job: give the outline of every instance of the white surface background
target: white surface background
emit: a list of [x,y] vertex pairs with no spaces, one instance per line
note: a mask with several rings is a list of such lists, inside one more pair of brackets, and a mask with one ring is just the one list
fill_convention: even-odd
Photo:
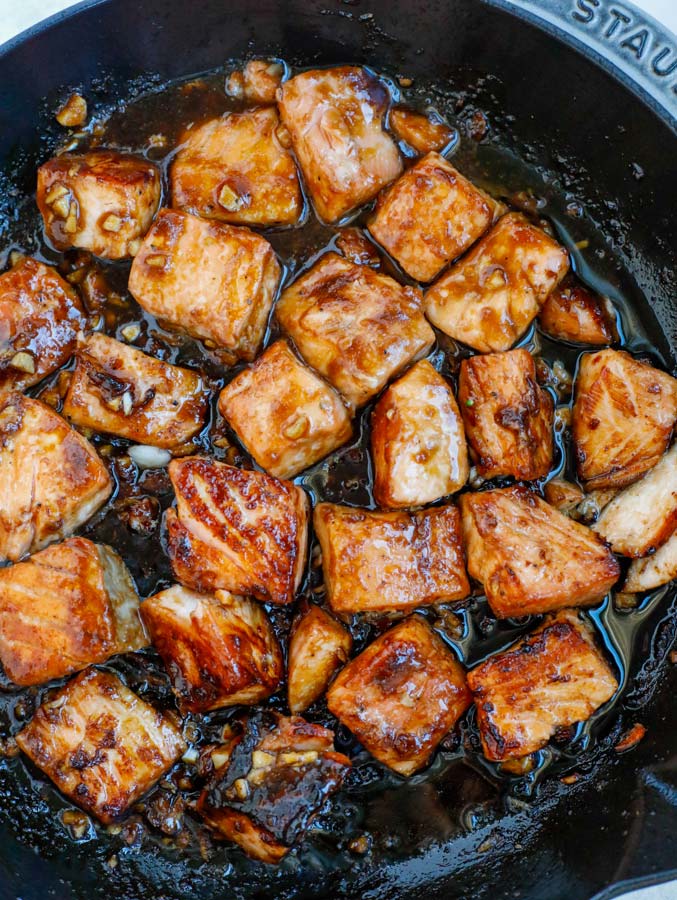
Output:
[[[63,0],[0,0],[0,44],[39,21],[73,4]],[[635,4],[672,29],[677,35],[677,0],[634,0]],[[677,882],[636,892],[630,895],[625,895],[624,900],[677,900]]]

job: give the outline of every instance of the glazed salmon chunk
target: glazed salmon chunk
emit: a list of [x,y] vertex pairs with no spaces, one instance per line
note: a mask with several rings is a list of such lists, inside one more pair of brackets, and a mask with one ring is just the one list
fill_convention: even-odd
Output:
[[420,616],[414,615],[394,626],[380,636],[342,670],[331,686],[327,695],[328,708],[355,736],[374,757],[401,775],[410,776],[427,764],[440,741],[454,726],[471,703],[464,669],[442,640]]
[[115,654],[141,649],[148,643],[139,615],[139,600],[134,583],[122,560],[112,548],[76,537],[42,550],[23,562],[0,569],[0,660],[9,679],[22,686],[35,685],[79,671],[91,664],[102,663]]
[[31,258],[24,258],[0,276],[0,390],[21,390],[35,384],[67,362],[75,350],[78,334],[86,327],[86,315],[77,293],[53,268]]
[[278,140],[279,121],[277,110],[271,106],[229,113],[189,128],[182,138],[181,146],[173,161],[170,171],[172,206],[189,213],[234,224],[264,227],[296,224],[303,212],[303,199],[295,163],[291,154]]
[[226,90],[229,95],[254,104],[268,105],[276,103],[276,95],[284,73],[284,66],[275,60],[254,59],[247,62],[241,71],[237,70],[230,74],[226,82]]
[[220,393],[219,410],[255,461],[270,474],[280,478],[290,478],[317,462],[349,440],[353,434],[350,416],[339,394],[293,354],[286,341],[280,340],[268,348],[253,365],[236,376]]
[[249,230],[199,218],[179,211],[163,209],[158,215],[133,263],[129,279],[129,290],[142,307],[168,326],[230,353],[233,361],[238,358],[249,360],[254,358],[261,344],[280,278],[281,270],[273,249],[265,239]]
[[333,611],[341,615],[371,612],[408,612],[416,607],[464,599],[470,593],[461,538],[459,512],[454,506],[439,507],[412,514],[407,512],[379,512],[321,502],[314,509],[314,526],[322,551],[322,564],[328,601]]
[[100,333],[91,334],[77,351],[75,367],[64,402],[63,413],[75,425],[119,436],[138,443],[165,448],[176,447],[188,441],[202,429],[207,409],[208,393],[200,375],[188,369],[166,363],[135,348]]
[[376,212],[369,224],[370,233],[400,265],[405,272],[419,282],[428,282],[435,278],[447,264],[461,255],[491,226],[502,208],[492,198],[471,183],[444,158],[437,153],[431,152],[404,173],[379,199]]
[[606,299],[595,294],[573,276],[569,274],[548,296],[539,313],[538,322],[541,330],[554,339],[575,343],[597,345],[609,344],[618,339],[614,312],[611,303]]
[[278,863],[304,835],[329,798],[340,788],[351,766],[350,759],[334,750],[334,733],[330,730],[296,716],[284,717],[270,711],[261,711],[248,718],[242,733],[214,753],[211,758],[225,761],[217,767],[198,801],[198,811],[217,835],[236,843],[252,858],[267,863]]
[[389,508],[421,506],[460,490],[467,481],[469,471],[467,447],[461,416],[451,387],[427,360],[423,360],[411,367],[405,375],[390,385],[376,404],[372,417],[371,445],[374,468],[374,496],[379,506]]
[[111,478],[104,464],[88,441],[71,427],[52,409],[39,401],[17,394],[4,394],[0,400],[0,560],[15,561],[69,535],[87,521],[110,496],[113,486]]
[[568,253],[542,230],[532,225],[520,213],[508,213],[501,218],[470,252],[448,270],[427,292],[425,298],[426,315],[433,324],[447,335],[481,352],[507,351],[526,331],[548,296],[565,276],[569,268]]
[[575,400],[572,416],[572,427],[578,474],[588,490],[625,486],[635,481],[655,465],[667,448],[677,417],[677,379],[650,365],[636,360],[624,351],[606,350],[583,355],[580,362],[575,387]]
[[551,395],[538,385],[534,359],[526,349],[519,348],[512,351],[475,356],[462,360],[459,378],[459,401],[468,442],[479,474],[488,479],[504,476],[512,476],[519,480],[533,480],[545,476],[553,465],[553,427],[554,403]]
[[286,604],[293,600],[303,574],[307,553],[308,499],[302,488],[259,472],[242,470],[204,457],[192,457],[171,461],[169,474],[176,493],[177,506],[166,514],[168,553],[176,579],[187,587],[199,591],[225,590],[252,596],[267,602]]
[[30,723],[16,737],[19,747],[55,784],[68,799],[106,824],[112,823],[121,816],[168,771],[186,750],[186,745],[179,730],[169,717],[159,712],[123,685],[119,678],[111,673],[89,669],[77,676],[41,705]]
[[619,578],[620,568],[614,556],[591,530],[561,513],[524,485],[509,488],[464,494],[459,498],[469,574],[482,584],[492,611],[500,619],[543,613],[568,606],[590,606],[603,598]]
[[390,101],[389,92],[383,82],[363,68],[346,66],[332,69],[305,71],[283,83],[278,93],[278,104],[282,121],[290,133],[293,148],[303,174],[307,190],[319,217],[327,222],[337,221],[355,208],[372,199],[380,189],[396,178],[402,170],[402,162],[396,144],[383,128],[383,120]]
[[352,406],[361,406],[382,389],[388,381],[416,359],[426,354],[434,342],[434,333],[423,317],[420,293],[412,288],[403,286],[366,266],[355,264],[334,253],[325,253],[316,264],[283,292],[276,308],[277,318],[307,363],[332,384]]
[[614,695],[618,687],[617,678],[595,643],[592,628],[581,620],[574,610],[562,610],[556,615],[548,617],[540,627],[505,651],[492,657],[468,673],[468,683],[472,691],[484,754],[490,760],[498,762],[527,755],[544,747],[559,728],[567,727],[587,719]]
[[424,154],[434,151],[440,151],[454,140],[456,132],[451,128],[436,114],[422,114],[402,107],[392,108],[389,117],[389,126],[399,141],[403,141],[411,148],[419,153]]
[[629,593],[648,591],[668,583],[677,577],[677,534],[673,533],[652,555],[632,561],[625,579],[622,590]]
[[295,714],[303,712],[323,695],[332,678],[348,659],[352,648],[352,637],[346,628],[319,606],[311,605],[294,624],[288,647],[288,671],[287,676],[289,709]]
[[98,150],[76,155],[66,154],[51,159],[38,169],[37,203],[43,218],[46,235],[58,250],[81,248],[103,258],[120,259],[134,255],[158,208],[161,195],[160,172],[154,164],[139,157],[108,150]]
[[253,704],[267,699],[277,688],[283,673],[283,662],[280,648],[264,609],[254,601],[221,590],[212,594],[201,594],[176,585],[145,600],[141,612],[153,644],[160,654],[172,680],[173,689],[182,712],[203,713],[215,709],[240,704]]

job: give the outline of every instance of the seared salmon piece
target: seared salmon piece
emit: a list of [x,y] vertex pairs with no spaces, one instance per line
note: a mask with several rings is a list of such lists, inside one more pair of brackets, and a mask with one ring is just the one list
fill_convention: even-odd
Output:
[[301,841],[316,815],[325,805],[329,797],[339,790],[351,766],[350,759],[334,750],[333,731],[295,716],[284,717],[267,710],[256,713],[248,719],[242,733],[214,753],[213,759],[226,759],[216,770],[199,799],[197,809],[207,823],[219,836],[237,843],[250,858],[269,863],[279,862],[293,846]]
[[297,358],[283,339],[268,348],[253,365],[236,376],[219,394],[219,410],[255,461],[270,474],[280,478],[290,478],[312,465],[348,441],[353,436],[350,416],[338,393]]
[[273,106],[229,113],[189,128],[183,136],[181,145],[170,168],[172,206],[189,213],[234,224],[264,227],[296,224],[303,213],[303,200],[295,163],[291,154],[278,140],[279,119],[277,109]]
[[635,558],[644,557],[657,551],[672,535],[677,528],[677,444],[674,444],[656,465],[638,481],[618,493],[603,509],[593,528],[611,547],[616,553]]
[[462,360],[459,378],[459,403],[469,445],[479,474],[488,479],[504,476],[512,476],[518,480],[534,480],[545,476],[553,465],[553,428],[554,404],[551,395],[539,386],[533,356],[525,349],[519,348],[512,351],[475,356]]
[[487,759],[498,762],[527,755],[544,747],[559,728],[567,727],[587,719],[614,695],[619,685],[609,665],[595,643],[592,628],[581,620],[576,611],[567,609],[548,617],[541,626],[508,649],[491,657],[468,673],[468,683],[473,693],[483,750]]
[[330,251],[284,291],[275,309],[278,321],[291,338],[305,361],[330,382],[352,406],[361,406],[381,390],[388,381],[416,359],[425,355],[434,343],[434,333],[423,317],[420,293],[362,265],[357,265]]
[[289,131],[294,151],[304,177],[307,190],[319,217],[327,222],[337,221],[354,209],[372,199],[381,188],[396,178],[402,170],[402,162],[396,145],[382,126],[390,100],[388,89],[382,81],[363,68],[346,66],[337,68],[305,71],[283,83],[278,93],[278,104],[282,121]]
[[81,248],[103,258],[118,259],[134,256],[140,241],[148,229],[158,208],[161,195],[160,170],[150,161],[131,155],[109,150],[94,150],[81,154],[66,154],[52,158],[39,168],[36,200],[43,219],[47,237],[58,250]]
[[194,371],[167,363],[126,344],[100,333],[92,333],[76,353],[76,365],[64,400],[63,415],[76,425],[115,435],[143,444],[166,448],[176,447],[188,441],[202,429],[207,411],[208,391],[200,375]]
[[397,624],[381,635],[341,671],[329,689],[327,699],[329,709],[355,736],[375,758],[401,775],[410,776],[427,764],[440,741],[456,724],[471,703],[463,667],[441,639],[420,616],[414,615]]
[[569,275],[547,297],[539,313],[538,322],[541,330],[554,339],[583,344],[599,345],[610,344],[618,339],[614,311],[609,301],[595,294],[573,276]]
[[321,608],[311,604],[294,625],[288,647],[288,701],[291,712],[295,714],[303,712],[323,695],[332,678],[348,659],[352,648],[352,638],[346,628]]
[[75,350],[78,334],[86,327],[86,315],[77,293],[54,269],[32,258],[24,258],[0,277],[0,390],[21,390],[35,384],[67,362]]
[[519,485],[503,489],[464,494],[459,497],[469,574],[483,585],[491,610],[500,619],[543,613],[568,606],[589,606],[605,596],[621,574],[618,562],[610,551],[590,529],[572,520],[547,503],[526,486]]
[[277,688],[283,676],[284,667],[281,650],[263,606],[247,598],[235,596],[226,591],[216,591],[213,595],[196,593],[176,584],[143,602],[141,613],[155,647],[162,658],[171,679],[181,712],[204,713],[214,709],[240,704],[253,704],[267,699]]
[[606,350],[583,355],[580,362],[575,387],[575,400],[572,416],[572,429],[579,477],[585,482],[587,490],[625,486],[635,481],[655,465],[667,448],[677,416],[677,379],[645,363],[637,361],[624,351]]
[[86,522],[110,496],[113,486],[108,470],[88,441],[71,427],[52,409],[39,401],[17,394],[6,394],[0,400],[0,560],[14,561],[70,534]]
[[120,817],[170,769],[186,750],[186,745],[178,728],[170,718],[155,709],[123,685],[119,678],[111,673],[90,669],[77,676],[41,705],[32,720],[16,737],[19,747],[55,784],[68,799],[107,825]]
[[246,471],[203,457],[190,457],[171,461],[169,474],[176,493],[178,507],[167,511],[166,518],[169,557],[177,580],[187,587],[200,591],[228,590],[238,594],[252,595],[263,601],[280,604],[292,602],[304,572],[307,550],[308,498],[300,487],[256,471]]
[[430,114],[426,115],[401,107],[391,109],[389,116],[389,125],[398,140],[402,141],[420,154],[424,154],[434,151],[440,151],[450,143],[456,136],[455,130],[451,128],[436,114]]
[[421,506],[460,490],[466,482],[469,472],[467,448],[461,416],[451,387],[429,362],[423,360],[411,367],[405,375],[389,386],[377,403],[372,414],[371,446],[374,468],[374,497],[379,506],[390,508]]
[[199,218],[176,210],[162,209],[158,215],[133,263],[129,278],[129,290],[142,307],[168,326],[230,352],[233,359],[253,360],[260,347],[281,274],[281,269],[271,245],[262,237],[247,229]]
[[431,152],[409,169],[379,198],[375,213],[368,225],[370,233],[400,265],[405,272],[419,282],[428,282],[435,278],[447,264],[461,255],[486,232],[504,208],[469,181],[444,158],[435,152]]
[[677,577],[677,534],[674,533],[658,548],[654,554],[643,558],[633,560],[630,566],[622,587],[623,592],[633,593],[651,590],[668,583]]
[[439,507],[411,514],[407,512],[379,512],[321,502],[314,509],[314,526],[322,551],[322,564],[328,601],[333,611],[342,615],[371,612],[408,612],[416,607],[465,599],[470,592],[466,573],[458,509],[453,506]]
[[35,685],[71,674],[93,664],[105,662],[111,656],[140,649],[148,643],[139,615],[139,600],[134,583],[124,563],[113,549],[80,537],[75,537],[40,551],[25,561],[0,569],[0,660],[9,679],[20,686]]
[[562,512],[567,513],[573,513],[580,504],[584,501],[586,496],[579,486],[562,478],[553,478],[546,483],[543,488],[544,496],[547,502]]
[[568,252],[543,231],[532,225],[520,213],[508,213],[458,262],[427,290],[425,297],[426,315],[433,324],[447,335],[481,352],[507,351],[524,334],[548,296],[564,277],[569,268]]
[[226,90],[229,95],[254,104],[269,105],[275,104],[277,91],[281,83],[284,72],[284,68],[282,64],[273,60],[255,59],[246,63],[242,70],[233,72],[226,80]]
[[336,239],[336,248],[342,255],[355,264],[366,265],[378,269],[381,263],[381,259],[377,248],[358,227],[347,227],[340,230]]

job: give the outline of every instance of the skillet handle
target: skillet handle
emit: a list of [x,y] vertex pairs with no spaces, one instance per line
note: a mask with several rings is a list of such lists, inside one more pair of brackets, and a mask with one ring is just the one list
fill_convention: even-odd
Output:
[[510,10],[556,34],[575,46],[582,46],[598,60],[611,64],[617,76],[635,91],[639,93],[664,115],[668,112],[677,130],[677,37],[664,26],[630,2],[609,0],[488,0],[493,4]]

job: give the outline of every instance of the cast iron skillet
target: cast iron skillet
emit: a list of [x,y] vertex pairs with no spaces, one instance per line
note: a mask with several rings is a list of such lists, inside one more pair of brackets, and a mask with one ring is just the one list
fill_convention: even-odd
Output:
[[[677,174],[677,50],[670,36],[628,4],[614,5],[605,0],[521,0],[517,6],[501,0],[256,0],[103,0],[54,18],[0,51],[0,238],[11,235],[18,194],[32,191],[36,161],[50,153],[50,111],[60,90],[77,85],[104,104],[153,82],[211,69],[250,52],[278,55],[296,64],[366,63],[379,70],[435,80],[489,112],[493,137],[532,165],[543,193],[568,191],[584,205],[591,224],[604,232],[610,253],[632,277],[625,287],[657,354],[673,372],[677,355],[677,234],[674,209]],[[112,897],[122,900],[249,898],[512,898],[572,900],[614,896],[634,884],[651,883],[677,876],[677,746],[672,715],[677,678],[666,658],[677,634],[675,598],[668,591],[636,634],[641,665],[634,673],[625,711],[637,711],[649,732],[637,749],[596,767],[594,777],[565,788],[556,778],[545,782],[537,799],[525,804],[513,795],[501,801],[479,772],[453,766],[440,779],[415,778],[407,785],[365,792],[353,814],[377,833],[380,825],[397,826],[400,842],[388,850],[380,846],[364,856],[313,853],[277,870],[245,862],[234,871],[222,862],[119,849],[117,866],[110,868],[111,842],[72,843],[45,817],[50,811],[36,790],[34,808],[19,810],[12,802],[11,764],[0,762],[0,900],[31,900]]]

